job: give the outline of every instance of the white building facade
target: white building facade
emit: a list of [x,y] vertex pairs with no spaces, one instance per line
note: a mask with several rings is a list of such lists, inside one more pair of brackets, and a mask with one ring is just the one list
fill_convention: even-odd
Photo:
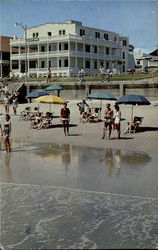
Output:
[[50,68],[53,76],[70,76],[73,74],[77,74],[80,67],[84,68],[85,73],[89,75],[98,74],[98,70],[101,64],[106,69],[115,69],[121,72],[126,72],[129,67],[129,41],[128,37],[122,36],[114,32],[83,26],[81,22],[71,20],[64,23],[50,23],[42,25],[36,27],[28,28],[26,32],[27,36],[22,39],[14,38],[10,40],[10,44],[11,60],[10,67],[16,74],[20,74],[21,72],[25,72],[25,62],[27,62],[27,76],[46,76],[48,68]]

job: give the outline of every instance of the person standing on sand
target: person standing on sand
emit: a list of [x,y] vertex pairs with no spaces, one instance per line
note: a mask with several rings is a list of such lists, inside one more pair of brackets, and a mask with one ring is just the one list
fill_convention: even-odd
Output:
[[70,115],[70,111],[68,107],[67,109],[67,103],[65,103],[64,106],[65,107],[61,109],[61,118],[63,125],[65,137],[67,135],[69,135],[69,125]]
[[8,114],[9,114],[9,99],[8,94],[6,94],[4,100],[5,113]]
[[14,96],[13,99],[12,104],[14,115],[18,114],[17,113],[18,101],[17,96]]
[[120,112],[119,107],[116,103],[115,108],[115,114],[114,123],[114,127],[117,131],[117,139],[120,139],[120,129],[121,115],[121,110]]
[[10,142],[9,138],[11,133],[11,126],[10,117],[7,113],[5,117],[6,120],[4,124],[4,128],[3,133],[5,137],[4,138],[4,144],[6,152],[11,152]]
[[105,134],[106,134],[106,138],[107,140],[107,135],[106,133],[108,128],[109,133],[108,136],[109,140],[110,138],[111,132],[113,121],[113,112],[110,107],[110,106],[109,102],[107,105],[106,103],[106,107],[104,115],[104,120],[105,118],[104,123],[103,134],[101,139],[104,139],[105,138]]

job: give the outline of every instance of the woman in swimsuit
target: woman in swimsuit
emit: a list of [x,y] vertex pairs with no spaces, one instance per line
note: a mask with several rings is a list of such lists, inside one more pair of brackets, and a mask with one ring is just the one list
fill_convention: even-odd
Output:
[[[111,132],[113,120],[113,112],[110,107],[110,106],[109,102],[107,105],[106,103],[106,107],[104,117],[105,121],[104,123],[103,134],[101,139],[104,139],[105,137],[105,133],[108,127],[109,133],[108,138],[110,139]],[[107,140],[107,135],[106,138]]]
[[16,96],[15,95],[13,98],[12,105],[14,114],[15,116],[17,112],[16,109],[17,111],[18,101]]
[[3,133],[5,137],[4,138],[4,144],[6,152],[11,152],[10,142],[9,138],[11,131],[11,126],[10,117],[7,113],[5,117],[6,121],[4,124],[4,128]]
[[120,139],[120,125],[121,117],[121,113],[119,109],[119,106],[117,105],[115,105],[115,116],[114,123],[114,127],[117,131],[117,136],[118,134],[117,139]]

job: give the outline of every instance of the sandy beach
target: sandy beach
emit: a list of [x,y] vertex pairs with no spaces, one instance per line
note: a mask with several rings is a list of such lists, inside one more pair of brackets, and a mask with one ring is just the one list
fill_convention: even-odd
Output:
[[[127,121],[130,121],[131,117],[131,105],[120,105],[121,114],[123,119],[121,123],[121,139],[119,140],[116,139],[116,131],[112,131],[111,140],[100,140],[102,134],[103,126],[103,122],[95,123],[89,123],[83,124],[79,122],[79,111],[77,105],[78,100],[70,101],[69,100],[68,107],[71,113],[70,128],[70,136],[64,136],[63,129],[61,126],[61,122],[60,118],[54,118],[53,123],[54,127],[53,128],[37,130],[33,129],[30,129],[30,121],[20,121],[20,112],[27,106],[33,107],[38,106],[33,103],[25,104],[20,104],[17,110],[17,116],[14,116],[12,108],[10,105],[10,111],[12,126],[12,132],[11,137],[12,141],[16,140],[20,142],[48,143],[70,143],[73,145],[102,148],[109,148],[144,151],[158,152],[158,107],[155,101],[148,106],[134,106],[134,115],[140,116],[144,117],[141,127],[142,127],[142,132],[124,135],[123,133],[127,126]],[[51,104],[51,112],[53,112],[55,116],[60,116],[60,111],[63,105],[55,105]],[[44,115],[50,108],[49,104],[40,104],[40,110]],[[99,101],[86,101],[92,107],[99,107],[100,104]],[[0,117],[2,124],[4,120],[4,108],[2,104],[0,107],[0,112],[2,115]],[[107,101],[102,101],[102,119],[103,117],[104,111]],[[111,107],[114,111],[114,101],[111,101]]]

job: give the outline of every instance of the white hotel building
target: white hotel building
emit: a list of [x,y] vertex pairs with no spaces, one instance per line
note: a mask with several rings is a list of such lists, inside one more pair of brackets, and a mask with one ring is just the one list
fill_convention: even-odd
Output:
[[[11,64],[10,69],[13,70],[15,74],[20,74],[21,72],[25,72],[25,60],[27,63],[27,71],[28,76],[47,76],[47,68],[51,68],[52,75],[57,76],[71,76],[73,72],[75,75],[82,66],[87,74],[98,74],[98,70],[101,64],[105,68],[115,69],[125,73],[129,67],[129,57],[132,45],[130,47],[128,37],[120,35],[114,32],[83,26],[81,22],[70,20],[63,23],[49,23],[26,29],[27,38],[21,39],[15,37],[10,40]],[[27,41],[27,51],[25,54],[25,43]]]

